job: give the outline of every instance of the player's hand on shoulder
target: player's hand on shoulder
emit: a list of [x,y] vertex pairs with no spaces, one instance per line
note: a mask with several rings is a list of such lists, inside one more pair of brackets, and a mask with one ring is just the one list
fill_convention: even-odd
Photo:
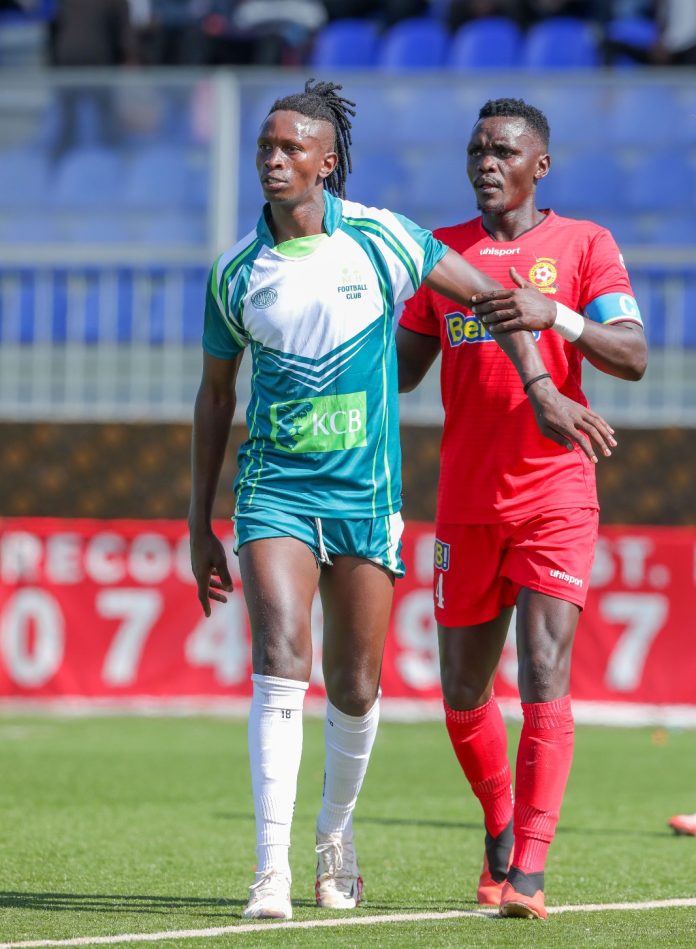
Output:
[[205,616],[210,616],[211,612],[210,599],[224,604],[228,600],[224,593],[233,591],[233,585],[223,545],[213,532],[208,529],[199,531],[191,528],[190,535],[191,565],[197,586],[197,595]]
[[541,330],[551,328],[556,318],[556,309],[553,302],[540,292],[536,286],[521,276],[514,267],[510,267],[510,275],[517,287],[476,293],[472,298],[472,309],[474,314],[492,334],[522,330]]
[[562,395],[548,378],[537,383],[530,388],[528,394],[540,430],[544,436],[572,451],[577,444],[591,461],[596,464],[598,460],[598,453],[606,457],[611,456],[613,448],[617,445],[612,428],[598,413]]

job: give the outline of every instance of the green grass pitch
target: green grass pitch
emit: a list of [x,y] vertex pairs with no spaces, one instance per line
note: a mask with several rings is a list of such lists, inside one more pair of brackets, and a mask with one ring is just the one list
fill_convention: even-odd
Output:
[[[208,928],[238,924],[254,868],[254,826],[246,753],[246,722],[237,719],[132,717],[63,718],[12,716],[0,716],[0,944]],[[696,811],[696,731],[578,727],[575,759],[558,832],[550,853],[546,877],[547,905],[641,901],[696,897],[696,838],[674,837],[665,825],[671,813]],[[368,899],[357,915],[400,914],[473,910],[484,835],[478,805],[463,782],[441,723],[382,723],[355,819],[356,841]],[[254,932],[161,941],[163,947],[214,949],[231,946],[298,947],[564,947],[696,947],[696,907],[563,913],[543,923],[490,917],[398,922],[352,927],[340,921],[355,914],[328,914],[314,906],[314,826],[322,785],[322,723],[308,718],[293,837],[292,859],[294,920],[336,919],[336,927],[274,931],[275,922],[259,922]],[[511,750],[515,750],[520,727],[510,725]]]

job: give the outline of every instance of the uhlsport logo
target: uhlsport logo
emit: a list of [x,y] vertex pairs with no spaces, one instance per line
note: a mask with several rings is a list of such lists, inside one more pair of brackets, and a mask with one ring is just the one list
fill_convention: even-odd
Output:
[[258,290],[251,296],[251,302],[254,307],[261,309],[268,308],[278,300],[278,293],[274,288],[266,287]]
[[450,545],[435,538],[434,557],[434,564],[436,570],[446,571],[449,569],[450,561]]
[[579,587],[583,587],[583,580],[568,574],[562,570],[556,569],[550,569],[549,573],[552,578],[558,579],[571,585]]
[[276,447],[291,453],[326,452],[366,446],[366,392],[326,396],[273,404],[270,413],[272,427],[271,437]]
[[543,293],[555,294],[558,289],[555,283],[558,275],[557,266],[555,259],[543,257],[537,259],[534,265],[530,268],[529,275],[529,280]]
[[[493,342],[494,338],[475,316],[459,312],[445,314],[448,339],[452,347],[457,347],[464,343],[480,343]],[[541,331],[535,330],[532,335],[535,339],[539,339]]]

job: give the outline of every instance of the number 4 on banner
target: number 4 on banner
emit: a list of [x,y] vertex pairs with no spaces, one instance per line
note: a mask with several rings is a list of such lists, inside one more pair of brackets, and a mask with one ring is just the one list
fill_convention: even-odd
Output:
[[185,648],[186,659],[192,666],[211,666],[214,670],[217,681],[222,685],[231,685],[239,683],[244,679],[247,667],[249,650],[246,633],[246,616],[240,596],[231,595],[225,605],[216,605],[209,618],[202,618],[187,638]]

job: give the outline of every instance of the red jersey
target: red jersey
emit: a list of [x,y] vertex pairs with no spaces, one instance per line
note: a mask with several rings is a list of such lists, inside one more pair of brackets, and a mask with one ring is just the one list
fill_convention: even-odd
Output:
[[[424,286],[406,304],[400,323],[406,329],[440,338],[442,351],[441,386],[445,417],[442,441],[437,517],[439,522],[480,524],[522,519],[539,512],[557,509],[598,507],[594,466],[578,446],[572,452],[543,437],[512,362],[470,311]],[[435,231],[436,236],[472,264],[507,287],[515,286],[508,273],[511,266],[545,293],[579,313],[604,294],[615,294],[612,300],[629,301],[610,311],[590,307],[588,316],[608,322],[632,318],[630,308],[633,292],[618,248],[609,231],[591,222],[563,218],[549,211],[544,220],[512,242],[495,241],[483,228],[481,218]],[[587,406],[581,387],[581,352],[551,329],[535,333],[542,358],[558,389],[569,398]]]

